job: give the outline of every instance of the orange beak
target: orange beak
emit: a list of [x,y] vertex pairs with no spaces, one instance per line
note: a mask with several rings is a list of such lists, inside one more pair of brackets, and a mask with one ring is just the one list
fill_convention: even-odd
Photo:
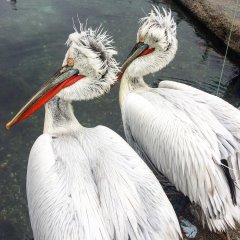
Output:
[[13,118],[13,119],[6,124],[6,128],[8,129],[12,127],[14,125],[25,119],[31,115],[35,112],[51,99],[62,89],[67,87],[73,84],[81,79],[86,76],[79,74],[78,70],[73,68],[70,66],[64,66],[59,69],[49,81],[44,84],[20,110]]

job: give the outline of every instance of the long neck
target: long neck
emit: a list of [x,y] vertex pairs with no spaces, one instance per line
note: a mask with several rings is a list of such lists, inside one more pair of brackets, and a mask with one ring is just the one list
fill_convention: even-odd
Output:
[[136,89],[143,88],[147,88],[148,86],[144,81],[142,77],[133,77],[129,74],[128,73],[124,73],[121,79],[119,95],[120,107],[121,107],[125,99],[125,98],[129,92],[133,91]]
[[56,135],[68,133],[75,131],[81,127],[80,123],[77,120],[73,112],[73,109],[71,103],[64,100],[58,97],[55,97],[45,105],[45,114],[44,129],[44,133],[54,134]]

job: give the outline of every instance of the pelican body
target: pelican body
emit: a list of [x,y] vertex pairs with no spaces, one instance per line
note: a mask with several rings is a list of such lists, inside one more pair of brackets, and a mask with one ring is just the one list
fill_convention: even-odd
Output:
[[87,100],[100,96],[109,91],[112,84],[116,81],[118,69],[112,54],[116,53],[108,36],[100,30],[84,29],[81,24],[80,32],[75,32],[69,36],[67,43],[69,48],[63,62],[63,66],[29,101],[20,111],[13,120],[6,124],[8,128],[27,117],[45,103],[45,113],[44,132],[35,142],[30,153],[27,172],[27,195],[30,219],[35,240],[164,240],[168,239],[176,240],[181,238],[181,233],[176,215],[164,191],[152,172],[132,148],[118,135],[107,127],[99,126],[92,128],[83,127],[75,118],[71,104],[72,101]]
[[176,25],[170,13],[163,9],[163,14],[158,8],[154,8],[149,15],[140,21],[141,25],[137,35],[138,43],[134,49],[138,49],[139,44],[146,49],[136,58],[132,60],[133,50],[123,66],[119,97],[125,134],[128,142],[146,161],[151,163],[163,174],[185,195],[193,202],[200,206],[202,210],[202,220],[207,223],[210,229],[216,231],[224,231],[229,227],[235,228],[235,223],[240,221],[240,130],[240,111],[221,99],[186,85],[170,81],[162,81],[157,88],[151,88],[143,81],[143,76],[160,70],[173,60],[177,50]]

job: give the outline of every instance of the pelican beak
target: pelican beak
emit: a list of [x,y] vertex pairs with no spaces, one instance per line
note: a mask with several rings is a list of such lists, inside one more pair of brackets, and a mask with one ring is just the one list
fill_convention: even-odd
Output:
[[152,48],[149,48],[149,45],[145,43],[144,44],[144,39],[140,39],[138,43],[137,42],[131,51],[127,58],[122,65],[121,70],[118,76],[118,80],[121,80],[122,76],[129,65],[138,57],[140,57],[151,53],[156,49]]
[[20,110],[13,118],[13,119],[6,124],[6,128],[9,129],[9,128],[23,120],[32,114],[36,111],[42,106],[46,103],[57,94],[60,90],[73,84],[77,81],[84,77],[84,75],[79,75],[79,70],[75,69],[70,66],[64,66],[59,69],[53,76],[53,77],[42,86],[30,99]]
[[142,55],[142,53],[148,49],[149,49],[149,45],[144,43],[145,42],[138,42],[138,44],[137,42],[131,51],[127,58],[122,65],[119,78],[120,79],[127,68],[136,58]]

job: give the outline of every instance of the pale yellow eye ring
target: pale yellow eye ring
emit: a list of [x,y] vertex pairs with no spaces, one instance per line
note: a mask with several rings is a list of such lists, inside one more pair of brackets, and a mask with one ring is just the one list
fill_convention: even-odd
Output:
[[68,58],[67,61],[67,66],[71,67],[74,66],[74,59],[72,58]]

